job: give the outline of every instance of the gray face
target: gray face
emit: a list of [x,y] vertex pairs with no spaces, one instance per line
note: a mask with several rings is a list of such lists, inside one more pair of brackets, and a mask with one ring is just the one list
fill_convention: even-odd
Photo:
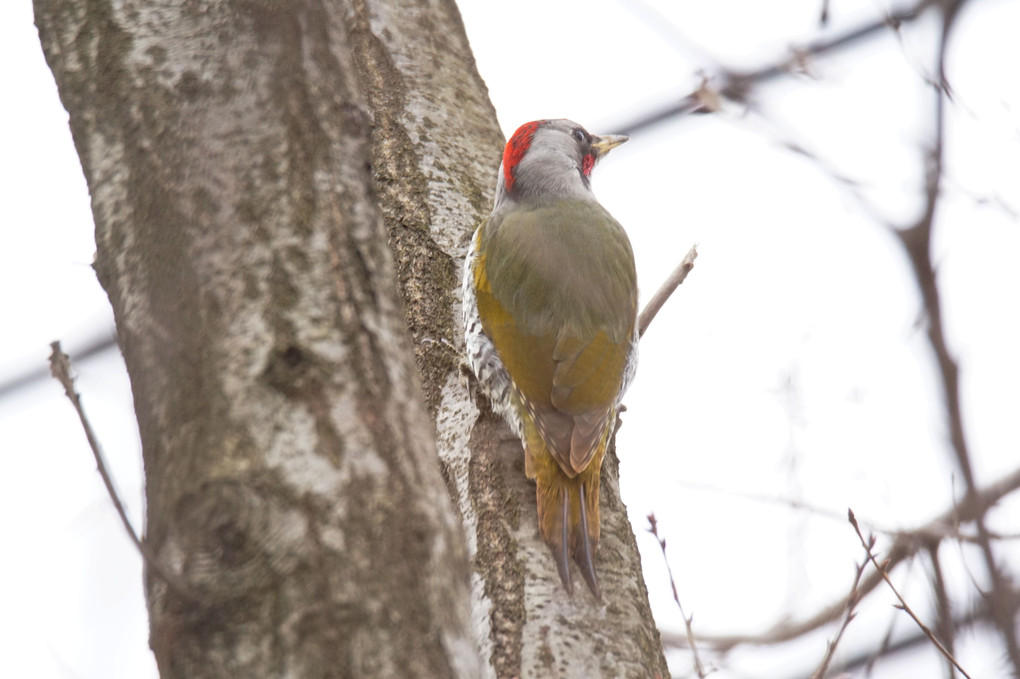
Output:
[[[512,199],[516,201],[537,203],[566,199],[594,200],[585,166],[585,157],[590,156],[588,163],[593,165],[597,156],[591,148],[593,137],[577,123],[564,119],[548,121],[536,130],[528,150],[516,166]],[[504,169],[501,165],[496,206],[511,197],[505,193]]]

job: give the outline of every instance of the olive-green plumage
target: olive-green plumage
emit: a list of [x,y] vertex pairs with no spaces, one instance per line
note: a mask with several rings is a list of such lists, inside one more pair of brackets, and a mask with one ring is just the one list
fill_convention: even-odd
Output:
[[[487,220],[481,229],[481,253],[477,274],[483,294],[478,295],[479,312],[485,331],[495,346],[513,382],[525,400],[552,453],[571,477],[586,467],[620,390],[636,319],[637,289],[633,254],[624,230],[603,207],[594,202],[561,201]],[[597,422],[579,428],[575,426],[593,419]]]
[[[506,147],[496,208],[475,234],[465,273],[465,322],[469,361],[499,410],[505,413],[523,439],[528,477],[536,479],[540,533],[551,547],[566,588],[572,590],[569,561],[572,556],[595,595],[600,593],[593,559],[599,536],[598,496],[601,464],[616,419],[619,402],[636,362],[637,273],[630,243],[621,225],[595,200],[588,187],[588,174],[598,157],[620,142],[622,138],[594,138],[569,121],[544,121],[523,126]],[[560,163],[558,153],[576,161]],[[532,137],[519,140],[523,130]]]

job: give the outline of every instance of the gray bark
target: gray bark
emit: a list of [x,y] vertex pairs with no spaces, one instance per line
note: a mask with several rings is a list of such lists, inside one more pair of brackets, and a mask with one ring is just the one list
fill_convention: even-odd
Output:
[[599,567],[606,604],[600,607],[583,592],[568,599],[535,526],[534,488],[524,477],[520,444],[472,398],[459,368],[458,266],[473,227],[490,208],[501,138],[454,5],[450,2],[158,2],[35,0],[36,16],[47,61],[54,72],[92,196],[97,245],[96,270],[111,300],[133,389],[147,478],[147,543],[180,584],[147,577],[152,647],[163,677],[276,676],[666,676],[666,670],[644,589],[637,550],[617,489],[615,457],[607,464]]

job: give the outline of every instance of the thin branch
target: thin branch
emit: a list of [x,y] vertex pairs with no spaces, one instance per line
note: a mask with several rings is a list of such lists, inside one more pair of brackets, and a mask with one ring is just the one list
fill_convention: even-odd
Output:
[[[0,383],[0,399],[34,383],[46,380],[49,374],[45,367],[33,367],[13,376]],[[81,349],[74,351],[76,363],[118,347],[115,329],[110,329],[92,337]]]
[[[745,103],[751,90],[756,86],[799,70],[797,66],[807,58],[821,56],[850,46],[885,30],[898,30],[902,24],[914,21],[940,0],[919,0],[914,5],[879,17],[831,38],[812,41],[804,45],[792,48],[789,56],[750,71],[740,72],[723,69],[707,79],[718,84],[715,89],[719,97]],[[625,124],[612,127],[630,135],[661,122],[687,114],[706,112],[710,110],[703,105],[704,98],[700,88],[683,97],[673,105],[644,115]]]
[[[840,599],[824,607],[808,619],[795,623],[789,623],[786,618],[774,625],[765,632],[757,634],[713,635],[698,635],[698,641],[712,646],[715,650],[725,653],[737,646],[744,645],[764,646],[786,642],[803,636],[835,621],[845,612],[845,598]],[[865,596],[876,588],[883,580],[878,574],[874,573],[863,580],[858,589],[861,597]],[[898,545],[894,541],[893,546],[901,549],[890,557],[892,563],[897,564],[913,555],[906,545]],[[662,632],[661,636],[665,648],[684,646],[683,640],[667,632]]]
[[[917,630],[904,637],[900,637],[896,641],[884,640],[880,651],[881,656],[885,658],[930,644],[929,640],[921,631]],[[952,621],[953,628],[959,633],[971,628],[980,623],[990,622],[990,613],[982,601],[981,606],[964,614],[957,614]],[[870,669],[879,658],[874,651],[865,650],[845,659],[842,665],[843,669],[848,672],[854,672],[858,670],[870,671]]]
[[694,669],[700,679],[707,677],[714,670],[706,670],[700,658],[695,639],[692,626],[693,615],[688,617],[682,607],[666,551],[666,540],[660,537],[657,530],[657,520],[654,513],[647,516],[649,524],[648,531],[655,537],[659,544],[667,570],[673,596],[685,624],[687,644],[691,651]]
[[952,654],[935,636],[927,626],[923,623],[906,602],[892,582],[883,566],[879,564],[872,551],[876,540],[873,535],[866,540],[862,533],[852,510],[848,510],[848,517],[867,553],[868,558],[900,602],[899,608],[907,613],[935,646],[967,679],[971,679],[970,675],[963,669]]
[[[955,649],[952,607],[949,596],[939,554],[940,541],[933,541],[928,547],[929,560],[932,566],[932,578],[931,583],[935,599],[937,623],[936,628],[947,649],[951,653],[955,653]],[[947,679],[955,679],[956,675],[953,665],[947,662]]]
[[51,343],[50,369],[53,376],[59,381],[78,416],[95,460],[97,468],[112,502],[130,539],[135,545],[149,569],[168,584],[176,593],[194,604],[199,601],[199,597],[175,575],[164,568],[145,542],[140,539],[134,529],[116,490],[97,439],[84,411],[79,394],[75,390],[71,370],[70,358],[62,351],[59,340]]
[[696,244],[692,246],[676,268],[663,283],[640,313],[638,321],[639,336],[643,336],[648,327],[666,301],[685,279],[694,266],[694,261],[698,256]]
[[[1020,489],[1020,467],[985,487],[975,494],[966,496],[951,508],[915,529],[896,533],[888,551],[887,568],[891,570],[900,563],[913,557],[930,542],[932,536],[951,538],[955,533],[947,528],[974,521],[1006,496]],[[716,650],[725,651],[739,645],[767,645],[786,642],[804,635],[838,619],[845,609],[845,601],[842,597],[805,620],[791,624],[785,619],[773,625],[763,633],[738,635],[697,635],[698,642],[712,645]],[[883,581],[878,572],[865,577],[858,589],[862,596],[866,595]],[[661,636],[665,647],[680,647],[685,645],[684,641],[676,636],[664,631]]]
[[[953,27],[965,0],[942,0],[938,5],[942,15],[942,24],[937,53],[933,141],[926,158],[927,166],[924,189],[926,200],[922,214],[912,226],[895,232],[913,268],[928,323],[928,339],[936,358],[944,396],[944,406],[953,452],[969,496],[977,492],[971,456],[963,422],[959,381],[959,367],[949,349],[944,329],[941,302],[935,270],[931,258],[931,245],[934,221],[939,204],[944,161],[945,106],[952,93],[945,75],[946,52]],[[1020,650],[1015,619],[1018,604],[1016,597],[1008,596],[1013,587],[997,563],[990,536],[982,515],[975,518],[977,538],[990,580],[989,605],[1015,672],[1020,676]]]
[[836,649],[850,623],[856,616],[856,606],[862,598],[859,592],[858,587],[867,564],[866,559],[857,565],[851,588],[846,600],[846,607],[843,621],[836,635],[827,645],[826,652],[819,666],[812,675],[810,679],[824,679]]

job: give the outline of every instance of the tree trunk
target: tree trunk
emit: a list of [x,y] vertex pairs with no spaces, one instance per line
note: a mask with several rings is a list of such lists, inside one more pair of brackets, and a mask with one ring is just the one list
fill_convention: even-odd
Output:
[[536,528],[534,488],[524,477],[521,449],[501,423],[476,408],[459,369],[459,266],[472,229],[489,209],[501,138],[452,2],[177,2],[137,4],[35,0],[36,18],[48,63],[54,72],[92,196],[99,278],[110,296],[135,398],[147,480],[147,544],[176,581],[147,575],[152,645],[162,677],[359,676],[666,676],[666,670],[611,458],[603,487],[603,534],[598,561],[606,605],[600,607],[583,592],[568,599]]

